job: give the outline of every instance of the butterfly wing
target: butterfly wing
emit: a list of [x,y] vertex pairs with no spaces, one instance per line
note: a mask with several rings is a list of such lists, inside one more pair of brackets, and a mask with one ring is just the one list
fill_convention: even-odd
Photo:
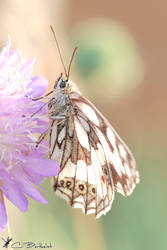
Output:
[[50,158],[58,162],[61,166],[61,170],[58,176],[54,180],[54,188],[57,194],[66,199],[70,206],[83,208],[82,209],[85,214],[94,213],[97,218],[106,213],[111,207],[112,202],[114,198],[114,192],[112,178],[107,179],[104,175],[101,165],[107,164],[105,155],[100,145],[100,142],[92,125],[89,125],[87,118],[82,113],[83,119],[82,116],[70,114],[67,120],[61,121],[53,121],[51,126],[50,139]]
[[130,195],[133,191],[136,185],[139,181],[139,174],[136,169],[136,165],[135,160],[132,154],[126,145],[115,131],[107,120],[93,104],[81,95],[77,93],[71,93],[71,100],[74,106],[78,108],[86,115],[89,124],[92,124],[100,141],[102,148],[106,158],[110,169],[112,173],[112,177],[114,185],[114,189],[118,192],[125,196]]
[[56,161],[60,164],[61,170],[58,177],[54,178],[54,189],[59,195],[66,199],[70,206],[83,208],[82,209],[85,214],[94,213],[97,218],[109,211],[111,207],[114,197],[114,192],[116,191],[126,196],[131,194],[138,181],[138,172],[136,171],[135,162],[131,153],[113,129],[109,123],[95,107],[93,104],[76,92],[69,95],[72,105],[75,110],[75,113],[69,112],[68,119],[52,121],[50,133],[50,158]]

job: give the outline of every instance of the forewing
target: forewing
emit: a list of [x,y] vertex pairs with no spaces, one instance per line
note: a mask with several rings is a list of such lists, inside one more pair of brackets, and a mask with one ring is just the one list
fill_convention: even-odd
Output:
[[126,145],[121,139],[115,131],[107,120],[96,108],[92,103],[85,98],[79,94],[73,91],[70,96],[71,101],[78,111],[78,115],[85,117],[89,120],[87,122],[91,128],[92,126],[98,139],[101,146],[101,150],[103,153],[107,163],[105,168],[110,174],[111,169],[111,174],[110,176],[113,181],[115,190],[125,196],[130,195],[133,191],[136,185],[139,181],[139,174],[136,168],[136,164],[134,158],[132,154]]

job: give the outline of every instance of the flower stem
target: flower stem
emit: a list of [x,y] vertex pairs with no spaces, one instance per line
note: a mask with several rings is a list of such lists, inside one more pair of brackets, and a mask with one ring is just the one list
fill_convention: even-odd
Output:
[[[11,238],[10,228],[9,223],[8,221],[7,224],[6,231],[7,237]],[[5,200],[4,195],[1,189],[0,188],[0,193],[2,201],[4,204],[5,206]],[[11,250],[11,247],[9,243],[8,248],[8,250]]]

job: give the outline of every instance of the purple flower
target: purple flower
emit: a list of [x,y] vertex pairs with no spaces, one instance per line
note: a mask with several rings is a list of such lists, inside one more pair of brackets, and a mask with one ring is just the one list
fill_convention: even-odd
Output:
[[47,203],[47,201],[39,191],[35,188],[33,184],[39,186],[46,176],[55,176],[59,173],[59,168],[57,164],[51,160],[44,157],[49,151],[47,143],[43,141],[36,148],[36,143],[38,139],[37,133],[43,133],[47,130],[49,123],[48,119],[44,111],[38,112],[35,116],[31,116],[44,104],[42,101],[33,101],[32,98],[36,98],[45,93],[47,86],[47,82],[45,78],[41,76],[31,77],[35,60],[26,61],[22,56],[20,52],[12,51],[10,49],[11,44],[9,39],[7,46],[3,48],[0,54],[0,138],[0,231],[6,228],[7,222],[7,217],[5,207],[3,200],[3,195],[9,200],[18,208],[23,212],[27,211],[28,206],[28,202],[26,195],[42,203]]

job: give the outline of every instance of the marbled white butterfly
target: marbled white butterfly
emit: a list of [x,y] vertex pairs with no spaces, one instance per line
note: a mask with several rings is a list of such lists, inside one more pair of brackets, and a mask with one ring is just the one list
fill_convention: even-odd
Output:
[[[54,178],[54,189],[57,194],[66,199],[70,206],[77,208],[81,208],[85,214],[94,213],[97,219],[102,215],[107,213],[111,208],[114,198],[115,190],[125,196],[130,195],[139,181],[139,176],[133,156],[128,148],[118,135],[104,116],[96,108],[93,104],[80,94],[73,82],[69,80],[69,74],[72,58],[67,75],[65,68],[66,79],[61,75],[56,82],[50,99],[48,103],[48,113],[50,120],[50,158],[59,163],[61,169],[59,175]],[[76,50],[75,48],[72,59]],[[58,44],[57,45],[60,53]]]

